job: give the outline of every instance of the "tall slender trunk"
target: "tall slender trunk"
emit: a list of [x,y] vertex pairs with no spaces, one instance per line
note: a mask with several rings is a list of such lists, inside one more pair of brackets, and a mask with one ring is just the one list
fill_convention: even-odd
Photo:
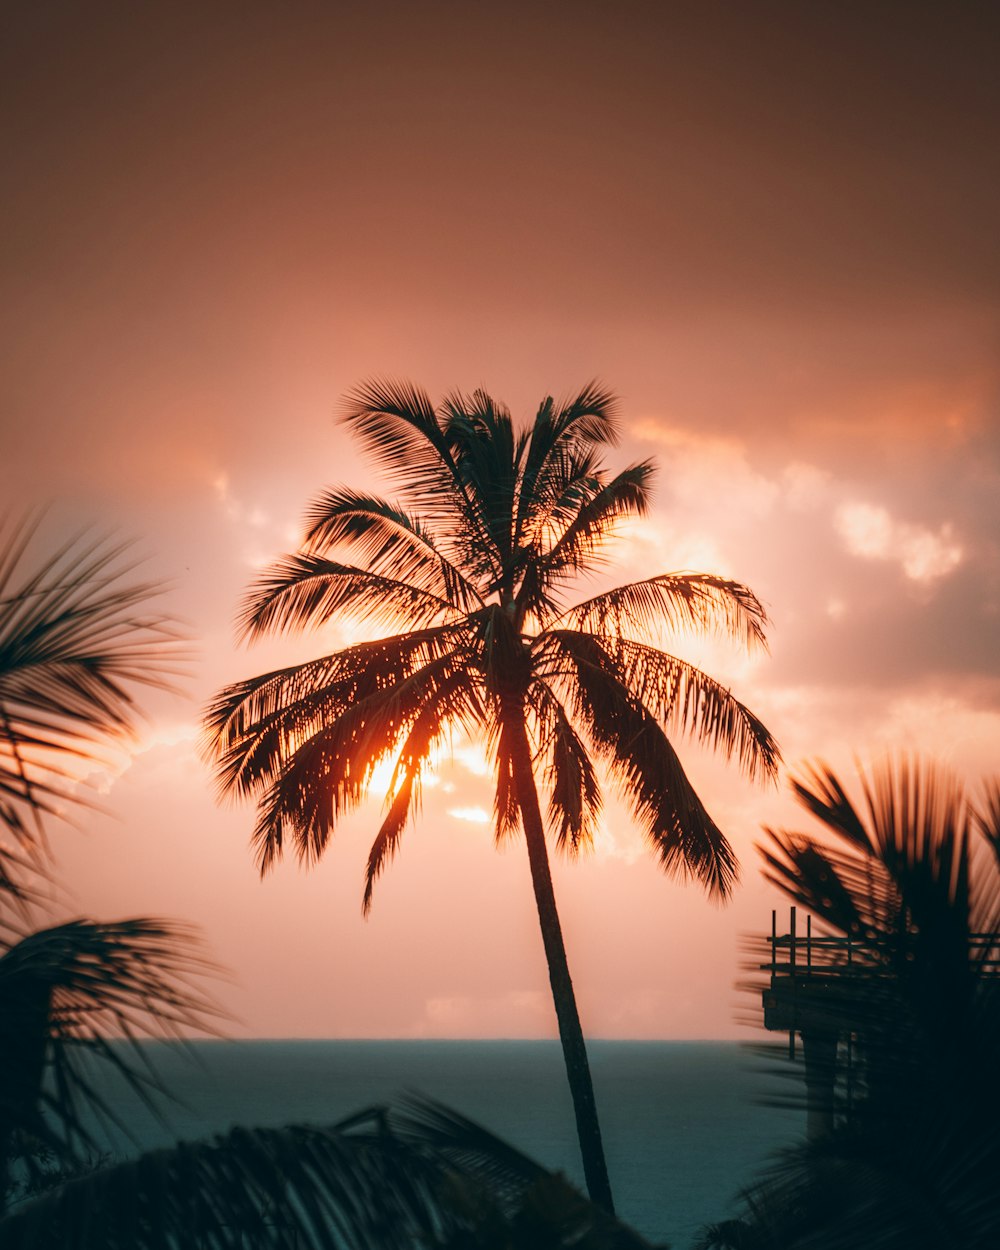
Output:
[[533,886],[566,1069],[572,1097],[587,1189],[592,1201],[613,1215],[614,1210],[585,1043],[568,966],[552,882],[530,750],[522,713],[510,727],[515,788],[527,846]]

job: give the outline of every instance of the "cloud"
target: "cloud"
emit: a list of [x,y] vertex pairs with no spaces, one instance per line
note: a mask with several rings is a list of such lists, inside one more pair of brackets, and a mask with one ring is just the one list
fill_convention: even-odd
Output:
[[464,822],[483,825],[489,824],[491,819],[490,813],[484,808],[477,806],[453,808],[447,809],[447,815]]
[[599,862],[618,860],[629,866],[649,853],[633,819],[628,815],[623,804],[617,797],[617,786],[605,784],[605,801],[611,804],[612,812],[598,818],[593,838],[593,854]]
[[861,558],[899,563],[906,577],[913,581],[929,584],[950,573],[965,559],[964,547],[956,540],[951,523],[943,523],[936,532],[918,525],[896,521],[884,507],[860,502],[852,502],[840,506],[835,513],[835,526],[850,553]]
[[885,744],[885,751],[907,750],[931,756],[952,766],[971,783],[997,772],[995,744],[1000,740],[1000,708],[972,705],[967,697],[941,690],[902,694],[890,703],[874,734],[875,741]]
[[552,1002],[545,991],[520,989],[493,996],[481,995],[440,995],[429,997],[425,1002],[422,1017],[409,1030],[410,1037],[512,1037],[545,1035],[550,1032],[552,1023]]
[[808,463],[796,461],[786,466],[783,475],[783,484],[786,504],[792,511],[803,512],[817,508],[825,501],[831,489],[832,475],[827,471]]

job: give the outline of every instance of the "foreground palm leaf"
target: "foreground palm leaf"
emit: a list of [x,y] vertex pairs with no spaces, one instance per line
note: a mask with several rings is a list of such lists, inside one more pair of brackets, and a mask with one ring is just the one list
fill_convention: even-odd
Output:
[[12,1160],[30,1173],[37,1145],[65,1160],[92,1146],[93,1119],[111,1115],[91,1079],[89,1062],[98,1058],[111,1065],[145,1099],[160,1091],[156,1076],[136,1042],[145,1035],[176,1036],[183,1030],[210,1028],[216,1013],[196,985],[208,968],[190,931],[174,923],[143,919],[103,923],[79,920],[31,932],[48,874],[43,819],[86,801],[80,787],[81,764],[100,763],[109,744],[132,731],[137,717],[133,688],[169,684],[178,656],[178,634],[169,617],[148,608],[158,587],[129,579],[123,548],[82,537],[37,562],[29,558],[36,527],[26,522],[0,531],[0,820],[19,845],[0,849],[0,1211],[7,1198]]
[[132,691],[137,685],[163,687],[176,672],[178,634],[171,618],[148,607],[159,588],[150,583],[130,580],[125,547],[83,536],[68,542],[40,562],[30,558],[36,527],[29,521],[0,529],[0,821],[25,847],[36,847],[41,831],[40,817],[62,812],[67,806],[85,801],[79,790],[80,762],[99,764],[109,743],[134,729],[138,714]]
[[[583,1039],[552,889],[545,830],[572,852],[588,845],[603,803],[596,762],[621,785],[651,848],[667,871],[692,876],[720,899],[730,894],[738,871],[735,856],[683,771],[667,730],[688,735],[736,760],[749,776],[774,777],[779,751],[767,730],[731,693],[693,666],[642,642],[641,634],[655,626],[718,631],[751,648],[764,644],[765,610],[746,586],[706,574],[664,573],[569,605],[564,593],[579,574],[593,571],[618,520],[645,512],[654,468],[646,461],[611,475],[600,462],[603,450],[617,440],[612,398],[593,384],[561,407],[546,398],[529,429],[517,430],[506,410],[483,392],[449,396],[438,410],[413,386],[373,381],[351,396],[346,420],[399,489],[396,501],[337,487],[313,502],[304,547],[266,572],[246,599],[239,627],[250,639],[279,629],[317,627],[351,613],[396,632],[307,663],[261,675],[223,690],[208,709],[207,728],[223,791],[257,800],[258,818],[253,840],[261,871],[271,868],[289,838],[302,860],[313,861],[323,852],[340,816],[360,802],[377,763],[395,761],[386,815],[370,852],[363,899],[367,911],[376,879],[396,851],[434,750],[454,725],[485,738],[496,764],[495,813],[498,839],[520,824],[524,835],[590,1195],[610,1211],[612,1204]],[[548,812],[542,810],[535,776],[542,777]]]
[[414,1103],[406,1114],[375,1108],[331,1128],[294,1126],[278,1129],[236,1129],[210,1142],[186,1143],[91,1173],[33,1201],[0,1221],[0,1237],[6,1250],[181,1250],[236,1250],[290,1247],[308,1250],[540,1250],[652,1250],[643,1239],[580,1195],[572,1186],[477,1125],[434,1103]]
[[139,1042],[148,1036],[179,1037],[185,1031],[209,1029],[218,1014],[197,987],[198,979],[211,970],[189,929],[167,922],[139,919],[113,922],[75,921],[35,932],[8,947],[0,956],[0,1192],[6,1188],[10,1159],[21,1154],[23,1167],[32,1167],[32,1152],[21,1149],[24,1142],[38,1142],[67,1158],[97,1147],[92,1130],[96,1121],[118,1121],[90,1077],[94,1059],[114,1068],[147,1104],[163,1090]]

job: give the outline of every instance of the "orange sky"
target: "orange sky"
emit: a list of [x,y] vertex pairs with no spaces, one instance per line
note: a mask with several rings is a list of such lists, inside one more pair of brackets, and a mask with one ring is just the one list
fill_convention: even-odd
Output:
[[[247,848],[252,812],[218,808],[194,742],[200,706],[218,684],[311,650],[309,640],[238,652],[230,628],[239,595],[261,560],[288,547],[308,498],[331,482],[378,483],[333,418],[339,395],[373,373],[414,378],[433,393],[482,385],[523,414],[597,375],[623,397],[623,462],[653,454],[661,464],[655,510],[614,548],[618,579],[685,566],[735,576],[755,588],[773,617],[771,657],[752,660],[686,639],[677,649],[725,679],[777,735],[790,765],[820,755],[841,768],[899,746],[941,756],[972,780],[996,768],[1000,743],[1000,324],[998,11],[990,4],[391,5],[73,5],[40,2],[7,10],[2,45],[4,407],[0,483],[6,510],[49,501],[52,537],[91,522],[137,538],[199,642],[199,661],[183,696],[156,700],[138,748],[100,781],[107,810],[55,838],[76,910],[106,918],[156,912],[197,922],[234,979],[221,990],[241,1035],[548,1036],[555,1033],[523,846],[493,850],[481,757],[458,742],[362,922],[362,870],[380,806],[348,820],[321,866],[308,876],[290,862],[259,884]],[[557,890],[585,1027],[593,1036],[734,1037],[739,934],[767,929],[774,900],[759,881],[752,845],[762,824],[799,821],[783,792],[759,791],[690,747],[681,756],[744,860],[744,886],[725,911],[659,874],[620,810],[588,861],[557,867]]]

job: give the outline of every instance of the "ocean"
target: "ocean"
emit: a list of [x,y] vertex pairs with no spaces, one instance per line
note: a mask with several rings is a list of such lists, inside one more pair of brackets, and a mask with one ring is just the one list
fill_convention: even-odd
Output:
[[[236,1125],[329,1124],[353,1112],[411,1092],[428,1095],[475,1119],[551,1168],[558,1169],[582,1186],[571,1106],[559,1046],[555,1041],[216,1040],[191,1043],[188,1056],[159,1043],[147,1044],[163,1081],[180,1101],[168,1107],[169,1126],[163,1125],[112,1080],[103,1085],[110,1103],[129,1126],[135,1142],[111,1135],[108,1149],[119,1154],[216,1134]],[[738,1191],[753,1180],[770,1153],[803,1135],[803,1112],[760,1105],[778,1083],[748,1051],[735,1043],[597,1041],[587,1043],[611,1180],[619,1215],[654,1243],[668,1242],[674,1250],[689,1248],[700,1226],[733,1215]]]

